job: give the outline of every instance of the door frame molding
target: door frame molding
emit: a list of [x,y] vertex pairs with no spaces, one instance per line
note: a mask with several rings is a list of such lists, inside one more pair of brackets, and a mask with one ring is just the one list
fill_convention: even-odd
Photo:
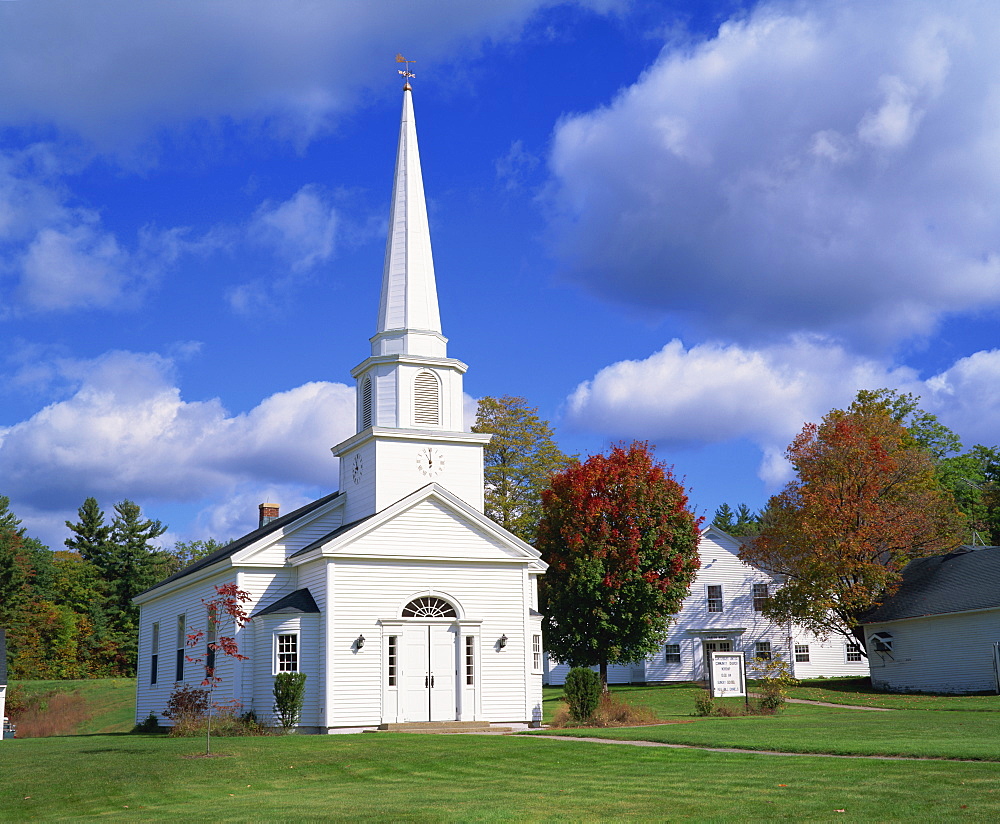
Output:
[[[397,723],[402,720],[403,704],[403,651],[402,646],[405,628],[414,625],[433,625],[456,628],[456,659],[457,665],[455,691],[458,721],[482,720],[482,697],[480,687],[483,672],[482,619],[457,618],[389,618],[379,620],[380,629],[381,713],[382,723]],[[464,668],[465,640],[467,636],[473,636],[476,655],[474,685],[466,685]],[[388,638],[397,635],[397,685],[390,687],[388,683]],[[440,595],[436,592],[426,592],[419,595],[429,594]],[[403,603],[409,603],[412,597]]]

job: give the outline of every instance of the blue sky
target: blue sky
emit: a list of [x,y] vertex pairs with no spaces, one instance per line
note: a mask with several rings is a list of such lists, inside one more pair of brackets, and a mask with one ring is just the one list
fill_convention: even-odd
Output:
[[983,2],[654,3],[637,0],[466,2],[110,2],[0,4],[0,486],[31,532],[58,548],[77,507],[91,494],[107,509],[126,496],[171,527],[166,540],[236,537],[256,525],[256,503],[274,499],[287,511],[335,487],[338,470],[328,448],[354,430],[351,368],[364,358],[374,329],[400,104],[397,51],[415,60],[414,98],[444,328],[451,355],[466,361],[469,396],[522,394],[553,422],[564,450],[587,455],[619,439],[646,438],[689,484],[693,505],[709,516],[722,501],[760,507],[789,477],[781,452],[804,423],[849,402],[859,388],[888,387],[913,392],[969,445],[996,444],[1000,414],[1000,58],[1000,9]]

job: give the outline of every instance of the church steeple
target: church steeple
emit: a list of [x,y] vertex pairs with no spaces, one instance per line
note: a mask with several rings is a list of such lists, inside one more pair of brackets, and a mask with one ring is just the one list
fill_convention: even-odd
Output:
[[392,352],[445,356],[445,341],[442,337],[432,252],[410,85],[406,83],[404,90],[388,234],[385,254],[377,328],[372,351],[373,356]]
[[357,433],[332,449],[340,461],[340,489],[346,493],[345,518],[351,520],[375,513],[431,482],[440,484],[478,510],[483,511],[483,448],[491,436],[464,431],[463,375],[468,366],[447,356],[446,338],[442,335],[430,238],[413,109],[411,88],[405,83],[376,334],[371,339],[371,355],[351,371],[357,382]]

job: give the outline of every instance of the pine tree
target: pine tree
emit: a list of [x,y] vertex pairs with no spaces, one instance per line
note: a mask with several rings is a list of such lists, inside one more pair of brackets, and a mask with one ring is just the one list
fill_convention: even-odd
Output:
[[100,508],[96,499],[89,496],[78,510],[79,522],[75,523],[67,520],[65,524],[73,532],[73,537],[65,539],[64,543],[70,550],[78,553],[83,559],[100,567],[107,563],[107,557],[111,550],[109,543],[111,528],[104,523],[105,514]]

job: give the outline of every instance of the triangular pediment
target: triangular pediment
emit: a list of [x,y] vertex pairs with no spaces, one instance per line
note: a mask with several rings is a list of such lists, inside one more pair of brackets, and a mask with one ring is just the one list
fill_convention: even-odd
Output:
[[341,529],[298,554],[292,561],[296,563],[316,557],[359,557],[377,559],[447,560],[485,563],[494,562],[526,564],[541,571],[546,567],[537,551],[437,484],[430,484],[375,515]]

